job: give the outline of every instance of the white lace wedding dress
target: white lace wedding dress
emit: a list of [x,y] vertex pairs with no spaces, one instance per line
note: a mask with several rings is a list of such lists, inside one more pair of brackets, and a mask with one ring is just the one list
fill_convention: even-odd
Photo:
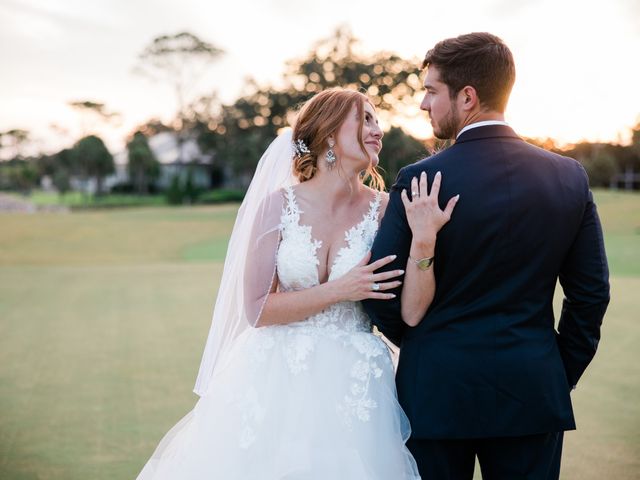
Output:
[[[374,480],[418,479],[417,467],[404,443],[410,434],[408,422],[397,401],[391,358],[384,342],[372,333],[369,320],[358,302],[341,302],[302,321],[286,325],[250,329],[243,333],[215,372],[208,390],[192,411],[167,434],[139,476],[138,480],[223,480]],[[302,290],[319,283],[317,251],[322,242],[312,238],[311,226],[300,225],[300,213],[293,190],[288,187],[281,222],[281,238],[276,263],[280,291]],[[370,248],[377,230],[380,199],[379,193],[362,220],[345,234],[346,245],[339,252],[330,271],[330,280],[339,277],[354,267]]]

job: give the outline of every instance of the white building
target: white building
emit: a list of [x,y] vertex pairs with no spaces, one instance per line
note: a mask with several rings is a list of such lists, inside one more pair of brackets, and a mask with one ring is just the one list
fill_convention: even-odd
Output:
[[[212,155],[201,152],[196,140],[192,138],[187,139],[181,146],[182,154],[181,156],[176,132],[161,132],[148,139],[149,145],[161,166],[160,176],[155,183],[161,190],[169,187],[174,176],[179,175],[182,181],[185,181],[190,170],[195,187],[212,188],[214,180],[212,176]],[[114,155],[116,173],[107,177],[104,182],[105,190],[109,190],[118,184],[129,183],[128,166],[128,152],[126,149]]]

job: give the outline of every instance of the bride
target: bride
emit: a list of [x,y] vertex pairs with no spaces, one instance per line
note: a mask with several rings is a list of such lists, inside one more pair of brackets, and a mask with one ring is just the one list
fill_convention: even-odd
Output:
[[[391,299],[404,271],[373,273],[393,260],[392,256],[368,265],[369,251],[388,200],[377,167],[382,135],[372,103],[360,92],[331,88],[316,95],[300,111],[293,131],[282,133],[263,155],[239,213],[232,233],[211,329],[194,391],[201,397],[192,411],[168,432],[137,478],[141,480],[240,479],[244,480],[419,479],[416,463],[405,446],[411,428],[396,398],[392,360],[384,340],[372,333],[370,322],[358,301],[368,298]],[[435,208],[406,208],[413,225],[427,224],[438,231],[447,220],[452,206],[442,210]],[[427,298],[433,293],[433,281],[411,288]],[[420,202],[415,182],[413,202]],[[364,185],[367,176],[374,189]],[[421,194],[426,197],[426,180]]]

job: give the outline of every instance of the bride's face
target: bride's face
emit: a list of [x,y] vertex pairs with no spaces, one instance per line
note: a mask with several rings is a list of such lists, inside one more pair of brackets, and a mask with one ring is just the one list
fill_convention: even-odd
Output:
[[[350,170],[361,171],[366,169],[371,165],[376,166],[379,162],[379,153],[382,147],[382,141],[383,133],[378,124],[378,120],[373,107],[368,102],[364,102],[363,114],[364,118],[360,116],[355,103],[335,136],[335,145],[334,149],[342,168]],[[360,123],[362,126],[362,139],[365,146],[366,154],[362,151],[358,139],[358,131]]]

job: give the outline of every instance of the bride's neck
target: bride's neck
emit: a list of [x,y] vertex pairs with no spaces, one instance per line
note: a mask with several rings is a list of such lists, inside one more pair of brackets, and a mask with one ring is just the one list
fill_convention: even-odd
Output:
[[308,181],[310,187],[312,187],[315,193],[323,198],[323,202],[333,211],[339,206],[345,205],[356,200],[364,187],[358,173],[342,171],[335,168],[331,170],[321,170],[317,171],[313,178]]

